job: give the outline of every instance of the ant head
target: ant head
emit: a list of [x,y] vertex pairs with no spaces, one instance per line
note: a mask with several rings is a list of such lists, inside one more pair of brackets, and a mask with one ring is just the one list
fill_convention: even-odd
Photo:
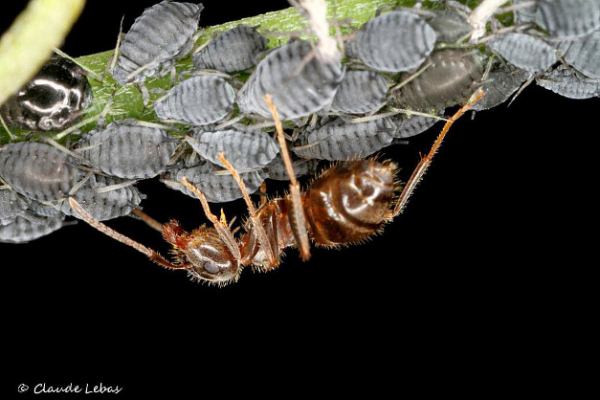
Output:
[[240,271],[239,264],[226,245],[222,240],[214,229],[203,226],[190,233],[185,247],[178,252],[185,257],[185,261],[191,264],[188,270],[191,276],[199,281],[203,281],[221,286],[234,282],[238,279]]

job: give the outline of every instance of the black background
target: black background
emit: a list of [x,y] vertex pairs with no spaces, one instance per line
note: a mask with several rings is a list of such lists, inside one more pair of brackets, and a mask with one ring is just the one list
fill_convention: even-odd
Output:
[[[565,328],[584,331],[579,318],[591,295],[585,283],[591,262],[585,259],[593,209],[587,203],[596,180],[591,138],[596,135],[600,100],[571,101],[532,85],[510,106],[466,116],[456,123],[405,211],[377,237],[363,245],[336,250],[314,249],[310,262],[300,262],[296,250],[289,250],[279,270],[264,275],[245,271],[238,283],[221,289],[190,282],[185,273],[169,271],[149,262],[140,254],[80,223],[25,245],[0,244],[1,285],[4,340],[2,361],[11,372],[2,384],[3,398],[28,398],[17,393],[17,384],[100,384],[124,387],[119,397],[161,392],[169,398],[178,398],[181,391],[203,394],[210,388],[288,395],[303,389],[309,393],[318,382],[337,392],[346,389],[398,393],[410,385],[467,389],[474,373],[480,383],[498,378],[487,369],[507,361],[511,372],[504,371],[508,381],[521,379],[533,363],[550,364],[563,353],[555,344],[566,344],[556,332]],[[62,48],[73,57],[113,49],[123,13],[126,27],[154,1],[89,0],[83,13]],[[153,182],[143,182],[140,187],[149,197],[143,204],[146,212],[158,220],[178,219],[189,230],[205,222],[198,202]],[[206,0],[200,25],[208,26],[287,7],[286,1],[231,2]],[[399,163],[405,181],[439,130],[440,126],[405,145],[388,149],[384,154]],[[156,233],[138,221],[123,219],[109,225],[164,254],[169,249]],[[243,205],[237,203],[226,208],[228,215],[245,215]],[[1,25],[6,28],[18,11],[3,11]],[[287,382],[287,392],[275,392],[274,384]],[[442,379],[455,371],[460,378],[451,383]]]

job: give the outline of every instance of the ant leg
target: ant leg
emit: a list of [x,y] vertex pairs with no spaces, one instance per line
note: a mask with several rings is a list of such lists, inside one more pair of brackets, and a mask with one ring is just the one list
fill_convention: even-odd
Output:
[[205,196],[203,194],[199,189],[188,181],[186,177],[181,178],[182,184],[186,186],[189,190],[196,194],[201,203],[203,209],[206,216],[210,221],[216,230],[219,236],[226,245],[231,253],[238,262],[241,260],[241,254],[236,240],[228,225],[223,221],[219,221],[215,215],[211,211]]
[[277,137],[281,148],[281,153],[283,161],[290,179],[290,189],[291,205],[290,222],[294,236],[300,250],[301,258],[305,261],[310,258],[310,244],[307,230],[305,217],[302,205],[302,198],[300,192],[300,187],[293,170],[292,164],[284,137],[283,132],[283,128],[275,107],[271,100],[271,96],[267,94],[265,100],[270,109],[274,119],[277,133]]
[[418,183],[420,182],[446,135],[453,123],[457,120],[477,102],[483,97],[484,93],[480,90],[472,99],[472,100],[461,108],[452,116],[448,120],[440,133],[434,142],[431,149],[427,155],[421,159],[402,192],[394,208],[392,216],[394,217],[402,212]]
[[276,267],[279,263],[279,258],[270,244],[266,231],[258,216],[256,209],[250,198],[245,184],[233,166],[228,162],[223,153],[219,153],[218,157],[236,181],[241,191],[249,212],[249,216],[252,222],[253,227],[261,247],[265,252],[271,266]]
[[91,216],[76,200],[71,197],[68,201],[71,207],[79,217],[91,226],[99,231],[112,238],[135,249],[145,255],[154,262],[164,267],[171,269],[184,269],[190,267],[189,263],[177,265],[172,263],[167,260],[157,252],[133,240],[128,237],[117,232]]
[[163,232],[163,224],[162,224],[155,220],[151,217],[138,208],[135,208],[137,209],[132,210],[132,214],[133,214],[152,228],[156,230],[162,234]]

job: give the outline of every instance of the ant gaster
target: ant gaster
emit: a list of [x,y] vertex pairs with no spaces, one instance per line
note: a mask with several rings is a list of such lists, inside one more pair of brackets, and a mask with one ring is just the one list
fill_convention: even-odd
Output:
[[384,224],[402,212],[416,186],[423,176],[452,124],[484,95],[481,91],[475,98],[449,118],[428,154],[423,157],[397,199],[396,194],[398,188],[396,166],[390,162],[381,162],[372,158],[341,163],[331,167],[314,180],[302,193],[293,171],[285,143],[282,126],[269,95],[264,97],[273,114],[278,138],[290,180],[290,194],[264,202],[256,210],[238,173],[227,161],[223,153],[219,154],[220,159],[236,180],[242,192],[249,211],[249,219],[239,240],[235,237],[223,215],[219,219],[211,212],[207,201],[202,192],[183,178],[182,183],[197,195],[212,226],[203,225],[191,232],[186,232],[175,219],[162,225],[140,211],[135,213],[151,226],[161,231],[164,238],[172,247],[174,262],[168,260],[155,251],[117,232],[90,216],[74,198],[69,199],[72,209],[88,224],[115,239],[136,249],[158,264],[171,269],[185,269],[196,280],[222,285],[237,281],[244,266],[250,265],[263,271],[272,270],[280,264],[280,257],[284,248],[298,246],[302,259],[307,260],[310,256],[309,238],[316,244],[331,247],[346,244],[358,243],[381,230]]

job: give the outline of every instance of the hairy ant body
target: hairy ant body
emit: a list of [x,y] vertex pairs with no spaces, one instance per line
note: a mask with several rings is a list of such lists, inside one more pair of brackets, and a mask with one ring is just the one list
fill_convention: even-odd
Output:
[[335,247],[341,244],[357,243],[381,231],[384,224],[400,214],[418,183],[422,177],[452,124],[477,101],[483,96],[481,92],[474,100],[460,109],[449,119],[427,155],[421,161],[397,198],[398,185],[396,167],[392,162],[380,162],[375,159],[357,160],[341,163],[330,167],[310,184],[306,191],[301,192],[294,175],[283,135],[283,130],[275,109],[268,95],[264,98],[271,109],[276,125],[277,135],[290,179],[290,192],[287,196],[263,202],[258,209],[254,207],[243,182],[221,152],[219,158],[231,173],[240,187],[249,210],[249,218],[245,228],[246,232],[237,240],[222,214],[220,220],[211,212],[205,196],[184,177],[181,181],[189,189],[196,194],[212,227],[204,225],[191,232],[187,232],[174,220],[162,225],[138,210],[133,211],[152,227],[161,231],[165,240],[172,245],[173,263],[155,251],[115,231],[92,217],[71,197],[69,201],[74,211],[90,225],[111,237],[138,250],[158,264],[167,268],[187,270],[194,279],[220,285],[237,281],[243,268],[248,265],[264,271],[272,270],[280,264],[280,255],[286,247],[298,247],[302,258],[306,261],[310,256],[309,238],[317,245]]

